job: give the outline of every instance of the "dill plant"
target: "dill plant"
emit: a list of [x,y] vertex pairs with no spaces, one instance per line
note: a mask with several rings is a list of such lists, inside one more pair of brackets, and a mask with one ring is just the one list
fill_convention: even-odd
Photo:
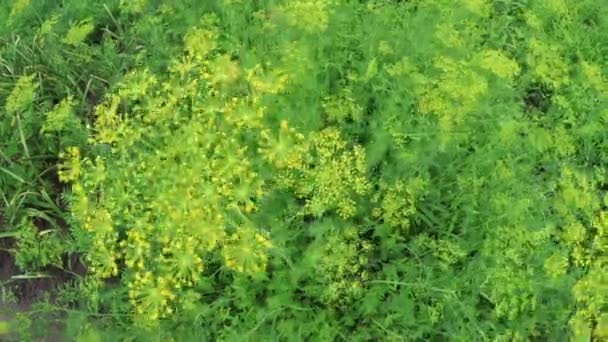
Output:
[[[172,3],[115,1],[109,8],[137,22],[123,34],[141,45],[129,67],[114,75],[105,96],[92,108],[87,144],[62,144],[58,169],[69,204],[70,248],[82,253],[88,275],[63,291],[69,333],[82,339],[113,338],[195,340],[409,340],[518,341],[539,339],[599,341],[607,338],[606,290],[608,123],[605,50],[608,34],[608,12],[595,1],[431,1],[218,1],[197,5],[185,0]],[[72,8],[80,14],[61,24],[63,35],[55,38],[69,49],[89,51],[86,44],[100,15],[92,4],[88,10]],[[80,123],[73,109],[84,99],[68,96],[51,108],[41,133],[62,135]],[[21,253],[21,263],[29,264],[56,259],[55,237],[36,242],[50,246],[44,254]],[[7,105],[12,112],[30,102],[13,95]],[[32,246],[32,226],[24,225],[22,248]],[[27,15],[27,0],[14,4],[12,16]],[[15,89],[37,89],[33,80],[24,76]],[[46,33],[54,23],[51,16],[40,29]]]
[[[129,74],[97,110],[91,150],[103,151],[74,161],[83,165],[82,177],[72,179],[72,213],[90,265],[90,279],[103,292],[103,278],[120,277],[116,300],[132,302],[125,310],[139,326],[156,321],[162,335],[178,334],[190,319],[207,332],[189,332],[189,338],[349,338],[498,340],[603,336],[604,308],[600,289],[604,278],[601,188],[605,186],[606,139],[599,127],[605,124],[605,97],[597,55],[588,52],[592,45],[559,45],[570,24],[585,17],[587,2],[572,10],[549,2],[520,8],[498,2],[464,1],[462,7],[446,2],[420,2],[411,4],[307,2],[255,7],[226,2],[184,36],[184,51],[174,59],[165,75],[141,69]],[[552,104],[525,103],[540,83]],[[595,61],[567,62],[567,49],[573,49]],[[245,35],[241,30],[250,14],[261,19]],[[296,60],[308,74],[293,70]],[[290,29],[280,34],[275,29],[283,25]],[[542,25],[559,25],[543,32]],[[520,28],[511,30],[515,18]]]

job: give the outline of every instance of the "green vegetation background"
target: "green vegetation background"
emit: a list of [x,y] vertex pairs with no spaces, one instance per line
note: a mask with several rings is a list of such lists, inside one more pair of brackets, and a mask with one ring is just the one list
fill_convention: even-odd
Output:
[[[596,0],[423,0],[401,1],[298,0],[148,1],[16,0],[0,3],[0,268],[0,339],[26,341],[47,338],[82,341],[316,340],[599,341],[608,339],[608,8]],[[24,309],[11,316],[15,304]]]

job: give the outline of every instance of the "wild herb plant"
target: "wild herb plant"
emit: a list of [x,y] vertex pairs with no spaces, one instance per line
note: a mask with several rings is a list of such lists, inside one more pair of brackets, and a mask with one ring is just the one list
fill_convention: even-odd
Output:
[[[66,336],[82,340],[464,340],[562,340],[599,341],[608,338],[607,287],[608,162],[607,9],[594,0],[488,1],[481,0],[375,1],[302,0],[294,1],[159,1],[63,2],[64,13],[56,1],[40,5],[21,0],[3,8],[7,23],[1,32],[24,26],[21,16],[44,13],[38,34],[55,43],[36,47],[56,58],[45,64],[32,63],[16,48],[7,48],[11,63],[20,66],[6,88],[4,131],[12,149],[0,176],[41,188],[21,175],[41,168],[36,162],[18,170],[15,160],[41,153],[54,153],[67,211],[55,210],[57,230],[15,214],[14,259],[22,268],[32,270],[61,261],[65,252],[80,254],[87,273],[62,287],[56,300],[42,311],[61,316]],[[48,73],[58,78],[80,73],[79,81],[63,83],[43,76]],[[9,126],[20,125],[36,128],[23,136]],[[82,79],[82,74],[97,68],[103,76]],[[13,183],[4,182],[0,189],[16,194]],[[54,92],[52,105],[41,105],[43,97]],[[38,206],[19,201],[21,208]]]

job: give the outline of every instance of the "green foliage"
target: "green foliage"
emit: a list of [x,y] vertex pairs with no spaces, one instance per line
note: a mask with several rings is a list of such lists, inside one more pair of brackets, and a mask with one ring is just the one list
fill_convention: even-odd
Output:
[[[59,317],[66,336],[81,341],[148,340],[492,340],[605,340],[608,336],[608,253],[608,90],[607,81],[608,11],[595,0],[492,1],[488,0],[370,1],[305,0],[261,1],[18,1],[0,7],[0,101],[0,151],[1,239],[9,244],[11,256],[24,273],[62,267],[68,255],[79,255],[87,270],[56,291],[58,299],[39,308],[50,317]],[[23,313],[14,324],[22,340],[35,339],[29,328],[35,313]]]
[[64,251],[64,246],[61,238],[55,230],[38,231],[37,227],[30,221],[24,220],[19,227],[15,237],[16,241],[15,250],[15,262],[18,267],[23,270],[28,270],[35,271],[47,265],[52,264],[57,265],[61,268],[61,255]]

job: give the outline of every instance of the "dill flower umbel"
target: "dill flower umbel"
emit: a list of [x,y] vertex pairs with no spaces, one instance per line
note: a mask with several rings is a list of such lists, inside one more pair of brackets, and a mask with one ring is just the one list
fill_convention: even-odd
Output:
[[507,57],[503,52],[496,50],[484,50],[479,56],[480,61],[479,62],[481,67],[485,69],[489,70],[498,76],[508,80],[512,80],[520,72],[520,68],[518,64],[513,60]]
[[77,147],[68,147],[65,152],[61,152],[59,155],[59,159],[63,161],[58,165],[58,174],[60,181],[67,183],[78,180],[81,174],[81,164],[80,149]]
[[36,90],[38,88],[38,84],[35,80],[35,75],[24,75],[19,78],[9,96],[7,97],[5,107],[7,113],[12,114],[17,113],[26,109],[33,103]]
[[267,250],[273,246],[265,235],[261,232],[256,231],[253,227],[247,225],[238,227],[236,231],[226,242],[222,249],[223,256],[227,267],[238,272],[250,274],[254,275],[262,273],[266,270],[268,259]]

